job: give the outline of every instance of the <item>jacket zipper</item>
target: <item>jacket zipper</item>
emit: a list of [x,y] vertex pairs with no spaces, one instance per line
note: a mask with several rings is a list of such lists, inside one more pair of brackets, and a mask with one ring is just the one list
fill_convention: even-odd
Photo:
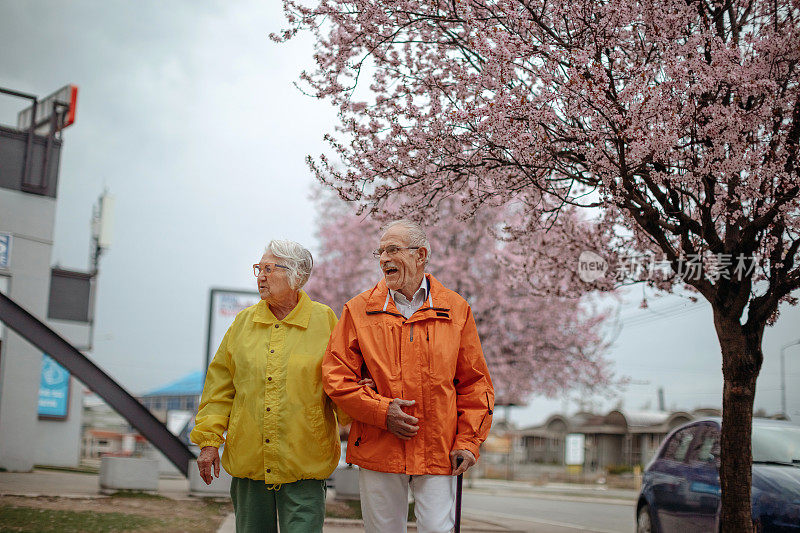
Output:
[[413,342],[414,324],[414,323],[411,324],[410,337],[410,342]]

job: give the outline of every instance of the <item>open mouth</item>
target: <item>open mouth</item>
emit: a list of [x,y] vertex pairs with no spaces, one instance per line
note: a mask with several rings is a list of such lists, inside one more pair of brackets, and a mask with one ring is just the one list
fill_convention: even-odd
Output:
[[398,272],[398,269],[394,267],[386,267],[388,268],[384,268],[384,271],[385,275],[389,275],[394,274]]

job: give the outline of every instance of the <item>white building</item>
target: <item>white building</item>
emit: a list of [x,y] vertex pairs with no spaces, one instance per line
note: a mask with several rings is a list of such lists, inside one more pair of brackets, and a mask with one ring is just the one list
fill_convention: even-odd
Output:
[[[32,129],[0,125],[0,291],[37,318],[45,322],[78,349],[88,349],[90,341],[92,274],[52,268],[51,261],[62,141],[58,132],[51,129],[44,134],[34,133]],[[35,464],[70,466],[78,465],[80,453],[81,407],[83,387],[43,353],[7,327],[0,324],[0,467],[10,471],[30,471]],[[1,97],[21,97],[20,110],[27,105],[27,96],[0,88]],[[39,102],[40,117],[48,118],[46,100]]]

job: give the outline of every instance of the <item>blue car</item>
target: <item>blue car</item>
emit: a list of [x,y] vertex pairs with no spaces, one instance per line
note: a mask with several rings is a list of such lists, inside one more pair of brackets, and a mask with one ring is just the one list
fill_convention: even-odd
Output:
[[[721,420],[707,419],[692,422],[676,428],[666,438],[645,471],[636,511],[637,533],[661,532],[719,532],[720,486],[718,467],[720,428]],[[752,516],[756,532],[800,532],[800,427],[782,421],[754,419],[752,430],[753,463],[752,472]]]

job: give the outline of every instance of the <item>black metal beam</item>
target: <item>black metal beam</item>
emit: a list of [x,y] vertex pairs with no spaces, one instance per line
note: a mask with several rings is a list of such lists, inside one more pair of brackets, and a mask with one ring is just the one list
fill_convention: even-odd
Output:
[[2,93],[17,97],[29,99],[34,101],[38,100],[36,96],[21,92],[1,87],[0,88],[0,93]]
[[102,398],[169,459],[184,476],[188,477],[189,462],[196,458],[188,447],[169,431],[153,414],[116,382],[80,352],[46,325],[25,310],[5,295],[0,292],[0,320],[22,337],[51,357],[68,370],[78,379]]

